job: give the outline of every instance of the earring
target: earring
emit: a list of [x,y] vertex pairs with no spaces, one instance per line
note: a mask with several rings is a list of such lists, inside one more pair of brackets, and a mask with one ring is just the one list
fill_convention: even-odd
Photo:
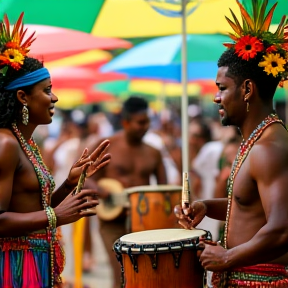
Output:
[[246,106],[246,111],[249,112],[249,101],[247,101]]
[[27,106],[27,104],[23,104],[22,113],[22,123],[25,125],[27,125],[29,121],[29,112]]

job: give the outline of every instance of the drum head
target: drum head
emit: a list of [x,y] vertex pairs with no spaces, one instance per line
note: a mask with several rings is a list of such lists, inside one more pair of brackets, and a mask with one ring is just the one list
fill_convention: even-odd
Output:
[[207,232],[203,230],[197,229],[190,230],[182,229],[157,229],[155,230],[149,230],[138,232],[127,234],[120,238],[120,242],[124,244],[137,244],[141,245],[150,244],[155,244],[175,242],[197,238],[206,234]]

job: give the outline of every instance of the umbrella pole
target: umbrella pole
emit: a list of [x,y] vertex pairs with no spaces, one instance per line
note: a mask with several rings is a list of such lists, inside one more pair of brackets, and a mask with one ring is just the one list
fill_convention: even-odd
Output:
[[181,109],[181,120],[182,126],[181,124],[182,146],[182,174],[189,171],[189,157],[188,134],[188,106],[187,83],[187,50],[186,15],[186,8],[187,0],[182,0],[182,37],[182,63],[181,80],[182,86]]

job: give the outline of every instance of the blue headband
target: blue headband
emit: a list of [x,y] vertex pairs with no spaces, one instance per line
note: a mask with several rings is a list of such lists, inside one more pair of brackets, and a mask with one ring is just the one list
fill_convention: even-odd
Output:
[[43,67],[30,73],[26,74],[23,76],[16,79],[10,83],[5,87],[5,90],[12,90],[14,89],[32,85],[45,79],[50,78],[50,75],[48,69]]

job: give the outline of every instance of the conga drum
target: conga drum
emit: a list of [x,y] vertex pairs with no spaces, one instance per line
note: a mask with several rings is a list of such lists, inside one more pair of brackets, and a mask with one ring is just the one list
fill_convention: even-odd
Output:
[[182,186],[172,185],[150,185],[145,186],[137,186],[126,189],[125,190],[128,196],[130,211],[129,209],[128,226],[129,232],[135,232],[147,230],[173,228],[179,227],[177,220],[173,211],[174,207],[181,202],[181,196]]
[[137,232],[124,235],[114,243],[113,249],[116,254],[117,258],[121,265],[122,273],[122,287],[129,288],[196,288],[203,288],[203,283],[204,271],[197,256],[198,245],[200,238],[204,238],[208,239],[209,233],[203,230],[196,229],[192,230],[178,229],[157,229],[152,230]]

